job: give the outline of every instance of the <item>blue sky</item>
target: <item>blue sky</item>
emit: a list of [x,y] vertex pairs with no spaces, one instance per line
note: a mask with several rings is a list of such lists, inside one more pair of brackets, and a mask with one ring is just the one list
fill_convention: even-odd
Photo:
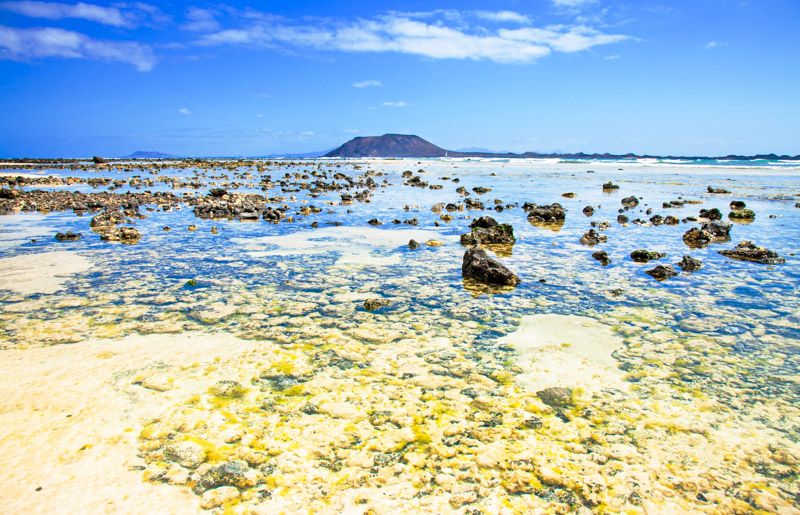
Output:
[[412,132],[446,148],[483,147],[498,150],[621,152],[694,155],[770,152],[800,154],[800,0],[694,0],[672,1],[549,0],[492,2],[275,1],[252,3],[82,3],[0,0],[0,157],[122,155],[138,150],[154,150],[183,155],[256,155],[329,149],[357,135]]

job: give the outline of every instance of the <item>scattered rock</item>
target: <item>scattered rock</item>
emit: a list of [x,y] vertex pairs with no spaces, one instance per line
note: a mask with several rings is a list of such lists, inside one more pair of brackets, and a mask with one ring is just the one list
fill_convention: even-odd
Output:
[[640,263],[644,263],[648,262],[652,260],[657,260],[662,258],[666,256],[666,254],[661,252],[645,250],[646,249],[637,249],[630,254],[631,259],[636,262]]
[[671,265],[659,265],[651,269],[644,272],[657,280],[662,281],[674,276],[678,275],[678,274]]
[[582,211],[584,215],[585,215],[588,217],[592,216],[594,213],[594,209],[592,206],[588,206],[588,205],[584,207]]
[[596,260],[600,262],[603,266],[607,266],[611,261],[606,251],[597,251],[593,253],[592,252],[592,257]]
[[580,243],[584,245],[593,246],[603,242],[607,242],[607,236],[599,233],[593,229],[589,229],[580,239]]
[[751,221],[755,219],[755,213],[750,209],[744,208],[739,209],[731,211],[728,215],[729,219],[736,220],[740,220]]
[[628,208],[632,208],[638,206],[639,204],[639,200],[634,196],[630,196],[622,199],[621,202],[622,205]]
[[464,254],[462,266],[462,277],[476,280],[482,283],[490,285],[515,286],[520,282],[519,278],[502,264],[488,256],[484,250],[476,248],[470,248]]
[[707,189],[708,193],[717,194],[728,194],[732,192],[722,188],[717,188],[712,186],[708,186]]
[[420,244],[416,240],[412,239],[410,239],[408,245],[409,249],[414,250],[418,248],[419,248]]
[[609,181],[608,183],[603,184],[602,189],[607,192],[610,191],[618,190],[619,186]]
[[133,244],[138,242],[141,237],[139,231],[131,227],[122,227],[117,229],[111,229],[105,230],[100,233],[100,238],[105,241],[119,241],[124,244]]
[[513,245],[516,240],[513,233],[513,227],[508,224],[501,224],[491,217],[487,216],[483,216],[473,220],[470,225],[471,233],[466,234],[462,234],[460,240],[462,245],[493,244]]
[[79,240],[83,237],[80,233],[76,233],[71,231],[68,231],[64,233],[59,232],[55,235],[55,239],[62,242],[65,241],[75,241]]
[[240,460],[226,462],[211,468],[203,474],[199,478],[192,490],[199,494],[222,486],[230,486],[240,488],[256,485],[259,475],[257,471],[250,469],[246,461]]
[[702,268],[702,262],[697,259],[687,255],[684,255],[680,262],[676,263],[683,271],[688,272],[693,272],[698,270]]
[[573,402],[571,389],[563,387],[550,387],[539,391],[536,394],[542,402],[552,407],[560,408],[570,406]]
[[540,206],[534,203],[526,203],[523,205],[523,209],[528,213],[527,217],[529,221],[544,223],[555,223],[564,222],[566,214],[566,212],[560,204],[556,203],[549,205],[544,205]]
[[178,463],[181,466],[193,469],[196,468],[206,460],[206,454],[203,448],[199,444],[192,442],[186,441],[167,445],[163,449],[163,453],[166,460]]
[[377,298],[367,299],[364,303],[364,308],[368,311],[374,311],[384,307],[390,306],[391,302],[385,299]]
[[781,257],[775,252],[765,248],[756,245],[750,241],[742,241],[734,249],[718,251],[719,253],[732,259],[767,264],[780,264],[785,263],[785,259]]

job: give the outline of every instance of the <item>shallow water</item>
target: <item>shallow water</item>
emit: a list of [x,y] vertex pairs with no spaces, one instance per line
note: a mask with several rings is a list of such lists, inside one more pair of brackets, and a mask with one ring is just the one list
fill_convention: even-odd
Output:
[[[192,486],[209,465],[243,458],[258,477],[238,481],[239,495],[222,504],[234,510],[386,511],[405,505],[409,511],[483,510],[487,511],[785,511],[798,510],[800,370],[800,259],[795,255],[800,237],[800,169],[696,167],[627,163],[560,163],[525,161],[376,160],[363,163],[332,163],[333,170],[352,175],[368,169],[384,172],[371,202],[341,205],[336,192],[311,199],[306,191],[265,193],[284,196],[293,213],[309,203],[323,211],[278,224],[197,219],[188,207],[172,212],[150,211],[134,224],[144,236],[135,246],[103,242],[89,230],[89,217],[63,213],[0,216],[0,258],[68,250],[87,256],[93,268],[70,277],[58,294],[21,294],[0,288],[0,348],[16,349],[142,334],[201,332],[227,333],[259,344],[246,355],[232,354],[211,364],[191,362],[170,371],[171,383],[198,382],[206,389],[178,400],[157,419],[139,421],[140,441],[129,453],[140,458],[145,480]],[[518,243],[500,260],[520,276],[521,284],[511,291],[491,294],[464,287],[460,266],[464,248],[457,242],[472,217],[486,214],[513,226]],[[606,369],[588,355],[582,364],[565,368],[579,341],[540,354],[514,347],[509,341],[537,341],[537,333],[520,329],[522,318],[538,315],[587,316],[614,333],[614,368]],[[757,216],[751,224],[734,224],[730,242],[689,250],[680,238],[693,223],[668,226],[618,225],[621,197],[641,196],[641,206],[626,213],[632,220],[650,206],[655,214],[683,218],[716,206],[727,216],[730,200],[744,200]],[[491,208],[495,198],[512,207],[503,211],[455,211],[447,224],[431,208],[436,202],[461,202],[456,186],[493,188],[478,198]],[[785,264],[771,266],[731,260],[716,252],[749,239],[784,256]],[[568,210],[566,222],[558,229],[529,225],[522,203],[560,203]],[[574,388],[574,404],[561,411],[546,405],[536,396],[537,375]],[[191,441],[204,448],[206,463],[196,472],[165,459],[165,444]],[[703,260],[703,269],[659,283],[643,272],[656,264],[677,262],[685,254]],[[589,248],[578,242],[592,221],[609,221],[608,242]],[[420,170],[423,180],[443,186],[442,191],[403,186],[402,170]],[[665,260],[635,264],[628,255],[638,247],[667,253]],[[234,397],[216,395],[213,386],[219,379],[239,382],[246,391]],[[67,230],[84,233],[79,242],[57,243],[48,235]],[[259,192],[260,171],[239,169],[252,175],[237,192]],[[410,250],[404,243],[411,239],[439,239],[444,245]],[[391,305],[371,314],[363,308],[364,299],[387,298]],[[170,191],[203,193],[225,179],[203,180],[204,186]],[[590,255],[599,248],[608,252],[612,264],[603,268]],[[681,198],[703,202],[664,210],[661,203]],[[191,170],[164,169],[158,176],[192,177]],[[105,176],[110,174],[52,169],[64,176]],[[568,322],[550,323],[569,341]],[[600,186],[611,179],[621,189],[605,194]],[[730,195],[708,194],[708,185],[732,190]],[[329,164],[307,163],[288,170],[298,172]],[[596,207],[592,218],[580,212],[586,204]],[[418,227],[390,223],[417,218]],[[119,179],[147,173],[113,172]],[[366,223],[374,217],[385,223],[375,229]],[[276,179],[288,169],[265,170]],[[159,183],[141,189],[167,189]],[[457,185],[440,177],[460,178]]]

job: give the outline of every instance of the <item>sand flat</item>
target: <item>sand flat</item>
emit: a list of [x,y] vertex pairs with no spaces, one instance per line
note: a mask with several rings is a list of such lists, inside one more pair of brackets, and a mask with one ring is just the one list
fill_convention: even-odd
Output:
[[[0,477],[0,509],[5,513],[199,513],[198,498],[185,488],[165,488],[142,480],[142,470],[132,468],[143,464],[136,458],[141,422],[159,415],[166,407],[207,386],[205,382],[193,381],[182,368],[196,361],[209,364],[217,356],[234,356],[255,345],[229,335],[188,332],[178,335],[134,335],[114,340],[92,340],[73,345],[62,345],[32,349],[0,351],[0,391],[4,392],[0,406],[0,467],[4,472]],[[167,376],[174,378],[165,392],[133,384],[139,375],[163,382]]]
[[85,272],[92,267],[91,260],[75,252],[65,251],[49,252],[23,255],[0,259],[0,288],[22,294],[45,293],[53,293],[61,289],[70,277]]
[[589,317],[553,314],[540,314],[522,317],[520,327],[514,332],[500,339],[499,343],[513,346],[518,352],[517,365],[524,370],[516,379],[532,392],[551,386],[580,387],[588,393],[604,388],[628,389],[628,385],[623,379],[612,353],[623,344],[621,338],[607,326]]

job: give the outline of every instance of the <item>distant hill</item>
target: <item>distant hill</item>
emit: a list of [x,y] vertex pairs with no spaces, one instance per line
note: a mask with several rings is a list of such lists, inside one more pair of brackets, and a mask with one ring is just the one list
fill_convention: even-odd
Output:
[[443,157],[526,158],[592,159],[607,159],[611,160],[644,158],[651,159],[675,159],[698,160],[710,159],[727,160],[800,160],[800,155],[793,156],[769,154],[762,154],[750,156],[731,155],[718,157],[696,156],[674,156],[640,155],[632,153],[621,154],[599,153],[542,153],[532,152],[516,153],[487,151],[483,149],[464,149],[467,151],[449,151],[435,145],[415,135],[385,134],[381,136],[356,137],[324,155],[324,157],[341,157],[350,158],[373,157],[403,157],[420,158]]
[[173,158],[177,156],[169,154],[153,151],[136,151],[122,158],[129,159],[158,159]]
[[325,157],[445,157],[447,151],[415,135],[385,134],[381,136],[363,137],[357,137],[326,154]]

